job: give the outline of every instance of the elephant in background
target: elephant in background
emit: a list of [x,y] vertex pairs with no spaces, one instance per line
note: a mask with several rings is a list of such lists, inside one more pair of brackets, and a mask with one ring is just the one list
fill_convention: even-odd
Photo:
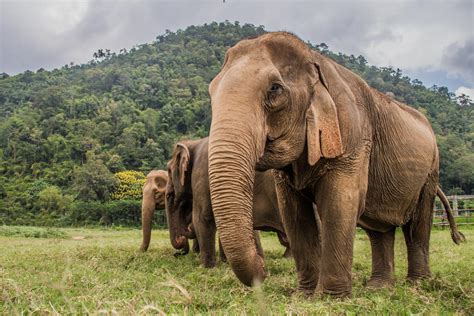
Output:
[[[356,224],[365,229],[371,242],[373,261],[370,285],[380,286],[393,283],[395,227],[402,226],[408,253],[408,279],[413,280],[429,277],[429,245],[434,199],[438,191],[439,159],[435,136],[428,121],[420,112],[369,87],[360,77],[321,54],[309,49],[305,43],[291,33],[277,32],[241,41],[227,51],[223,67],[209,85],[212,109],[212,119],[209,142],[209,182],[214,215],[221,241],[231,267],[240,281],[249,286],[265,279],[264,261],[255,249],[252,231],[252,212],[255,170],[275,169],[279,208],[295,261],[298,275],[298,289],[309,295],[316,292],[342,296],[350,294],[352,287],[351,271]],[[451,224],[453,240],[458,243],[464,238]],[[317,207],[317,215],[313,210],[313,202]]]
[[[155,209],[165,209],[165,201],[166,187],[168,180],[168,172],[164,170],[152,170],[147,176],[142,191],[142,222],[143,240],[140,249],[143,252],[147,251],[150,243],[153,217]],[[199,246],[196,240],[193,240],[193,244],[192,248],[194,252],[199,252]],[[185,243],[182,249],[184,254],[189,253],[189,244]]]
[[[216,228],[210,198],[208,172],[208,138],[197,140],[189,140],[178,142],[173,153],[173,157],[168,163],[168,181],[166,191],[166,210],[169,226],[171,242],[174,248],[179,249],[184,248],[188,238],[197,238],[200,249],[200,255],[201,263],[206,267],[214,267],[216,263],[215,254],[215,242]],[[259,241],[255,230],[272,231],[276,232],[281,244],[286,247],[285,256],[291,254],[278,210],[278,205],[273,177],[269,171],[265,173],[257,173],[255,180],[256,184],[255,189],[252,193],[254,200],[252,211],[253,221],[249,228],[252,235],[252,239],[259,253],[263,255]],[[220,249],[221,256],[225,253]],[[234,238],[239,237],[237,232]]]
[[143,186],[142,193],[142,229],[143,237],[142,244],[140,248],[141,251],[145,251],[148,249],[151,237],[152,221],[155,209],[165,209],[165,196],[166,186],[168,179],[168,175],[166,171],[162,170],[153,170],[146,175],[146,180]]

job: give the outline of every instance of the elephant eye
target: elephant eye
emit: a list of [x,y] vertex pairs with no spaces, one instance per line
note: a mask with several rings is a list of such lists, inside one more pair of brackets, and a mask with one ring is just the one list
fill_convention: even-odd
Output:
[[281,83],[274,82],[270,87],[265,98],[264,102],[265,106],[268,110],[273,112],[282,109],[287,103],[287,98],[282,96],[287,95],[286,91],[287,92]]
[[273,83],[270,88],[269,92],[273,94],[274,93],[278,93],[278,94],[282,92],[283,88],[280,84],[276,83]]

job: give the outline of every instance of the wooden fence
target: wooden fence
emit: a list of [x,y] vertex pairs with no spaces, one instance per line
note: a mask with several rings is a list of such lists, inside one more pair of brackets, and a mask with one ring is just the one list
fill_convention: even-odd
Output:
[[[458,226],[459,225],[474,225],[474,219],[473,212],[474,214],[474,209],[462,209],[458,208],[458,202],[461,200],[474,200],[474,195],[452,195],[447,197],[452,207],[453,215]],[[444,208],[441,207],[440,209],[434,209],[434,220],[433,225],[442,227],[449,226]]]

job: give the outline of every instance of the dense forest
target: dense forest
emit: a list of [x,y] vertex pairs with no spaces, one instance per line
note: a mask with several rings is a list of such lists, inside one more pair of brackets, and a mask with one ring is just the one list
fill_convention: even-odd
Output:
[[[158,35],[155,42],[113,52],[104,48],[98,50],[87,64],[76,65],[72,63],[51,71],[40,69],[13,76],[0,73],[0,223],[71,224],[102,222],[135,223],[138,219],[140,188],[146,173],[151,170],[165,167],[174,143],[181,138],[194,138],[207,136],[210,124],[210,104],[207,90],[209,82],[218,72],[227,49],[241,39],[255,36],[266,32],[262,26],[224,22],[216,22]],[[400,69],[370,66],[364,57],[332,52],[325,43],[307,44],[362,76],[370,85],[423,112],[430,120],[437,136],[441,159],[441,185],[447,193],[474,193],[474,160],[473,143],[474,135],[473,102],[465,96],[457,97],[445,87],[426,87],[418,80],[403,75]]]

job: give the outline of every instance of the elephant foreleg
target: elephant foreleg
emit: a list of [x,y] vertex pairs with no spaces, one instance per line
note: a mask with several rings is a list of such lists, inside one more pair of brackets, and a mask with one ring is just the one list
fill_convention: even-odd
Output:
[[370,279],[367,284],[369,287],[378,288],[394,285],[394,247],[395,227],[387,232],[379,232],[367,229],[366,232],[370,240],[372,253],[372,273]]
[[[368,168],[368,158],[360,160],[360,164],[352,166],[353,170],[358,170],[358,172],[345,173],[338,170],[329,171],[320,181],[315,189],[317,210],[321,220],[321,257],[320,274],[317,292],[325,293],[336,296],[346,296],[351,294],[352,286],[352,273],[353,247],[357,221],[365,206],[365,199],[367,190]],[[305,223],[300,219],[301,224]]]
[[294,256],[298,278],[298,290],[307,295],[312,295],[318,283],[319,273],[320,251],[320,245],[319,230],[312,206],[312,202],[301,197],[292,187],[288,186],[282,175],[279,171],[274,171],[277,196],[279,208],[286,234]]

